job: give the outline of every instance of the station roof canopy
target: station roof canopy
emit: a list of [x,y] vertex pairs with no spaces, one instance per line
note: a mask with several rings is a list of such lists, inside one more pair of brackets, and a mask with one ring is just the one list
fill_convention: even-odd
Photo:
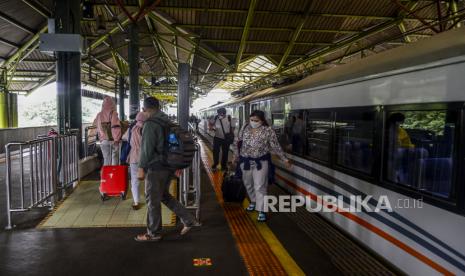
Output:
[[[465,18],[465,2],[456,0],[441,1],[419,0],[246,0],[85,0],[93,12],[93,18],[82,18],[81,33],[87,43],[86,49],[82,56],[82,82],[109,91],[115,91],[115,79],[119,74],[128,75],[128,27],[132,22],[127,15],[137,15],[142,8],[142,17],[139,22],[140,73],[143,92],[167,95],[176,93],[177,67],[179,63],[189,63],[191,67],[191,86],[196,95],[203,95],[215,87],[229,90],[237,95],[244,95],[254,90],[301,77],[341,64],[408,43],[460,26]],[[47,32],[47,18],[53,17],[53,0],[2,0],[0,4],[0,66],[2,70],[1,81],[10,92],[29,93],[55,79],[55,57],[38,51],[38,35]]]

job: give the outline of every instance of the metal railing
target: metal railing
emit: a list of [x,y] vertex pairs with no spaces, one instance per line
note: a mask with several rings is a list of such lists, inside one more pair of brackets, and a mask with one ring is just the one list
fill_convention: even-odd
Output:
[[188,209],[194,209],[197,220],[200,220],[200,209],[201,187],[201,171],[200,146],[196,141],[195,148],[196,146],[196,151],[194,155],[193,161],[191,166],[183,170],[180,179],[180,185],[179,189],[180,193],[179,195],[181,203]]
[[92,156],[97,150],[97,144],[98,136],[97,127],[93,126],[89,126],[85,128],[84,133],[84,143],[83,147],[84,151],[84,157]]
[[5,146],[6,179],[7,229],[12,229],[12,213],[17,212],[28,211],[35,207],[43,207],[47,206],[52,208],[57,200],[63,195],[59,193],[79,180],[79,165],[78,138],[77,134],[68,134],[54,137],[47,137],[25,142],[18,142],[10,143]]

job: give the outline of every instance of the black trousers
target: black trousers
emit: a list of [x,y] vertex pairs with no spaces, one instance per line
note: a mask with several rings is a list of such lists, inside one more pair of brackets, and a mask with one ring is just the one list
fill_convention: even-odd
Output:
[[220,138],[214,137],[213,144],[213,156],[214,162],[213,166],[215,167],[219,164],[219,160],[220,148],[222,152],[221,165],[222,169],[226,169],[228,160],[229,146],[230,146],[225,140]]

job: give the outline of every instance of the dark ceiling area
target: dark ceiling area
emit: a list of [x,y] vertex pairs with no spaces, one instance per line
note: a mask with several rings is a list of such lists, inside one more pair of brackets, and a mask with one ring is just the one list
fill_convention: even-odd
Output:
[[[87,44],[82,55],[82,82],[109,92],[115,91],[115,80],[120,75],[128,76],[128,27],[132,21],[128,18],[141,12],[142,18],[138,22],[140,55],[139,66],[141,90],[149,94],[175,96],[178,63],[189,63],[191,67],[191,87],[195,96],[204,95],[214,88],[228,89],[235,95],[242,95],[280,83],[285,83],[331,67],[350,62],[401,45],[414,42],[453,28],[461,27],[465,18],[465,1],[398,0],[218,0],[89,0],[82,4],[91,8],[91,16],[82,17],[81,34]],[[53,17],[53,0],[0,0],[0,54],[1,82],[12,93],[28,94],[55,79],[55,56],[41,53],[38,48],[39,34],[47,32],[47,18]]]

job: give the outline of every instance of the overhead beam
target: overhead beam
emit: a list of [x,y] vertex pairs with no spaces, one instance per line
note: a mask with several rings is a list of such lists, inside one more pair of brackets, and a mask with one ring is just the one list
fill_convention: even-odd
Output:
[[439,30],[438,30],[433,26],[432,26],[425,20],[417,16],[414,11],[410,8],[401,3],[399,0],[390,0],[402,9],[403,11],[412,16],[418,20],[424,25],[429,27],[433,32],[438,33],[441,31]]
[[[395,20],[389,20],[375,27],[361,33],[348,38],[332,46],[325,47],[305,57],[302,57],[295,61],[290,64],[285,70],[288,70],[294,68],[299,65],[307,63],[323,57],[338,50],[342,49],[347,46],[373,35],[382,32],[395,26],[402,22],[405,18],[406,14],[398,16]],[[411,8],[415,7],[418,2],[412,2]]]
[[160,60],[166,71],[172,74],[176,71],[176,66],[169,55],[169,54],[166,50],[161,43],[160,38],[160,37],[156,35],[155,25],[154,25],[152,21],[152,17],[148,13],[145,17],[152,41],[154,48],[158,51],[161,56]]
[[[452,0],[450,4],[450,8],[453,16],[456,16],[458,12],[457,0]],[[452,21],[452,25],[451,28],[457,27],[457,28],[461,27],[461,23]]]
[[[250,56],[250,55],[254,56],[258,55],[271,56],[280,56],[284,55],[282,53],[278,53],[254,52],[246,52],[242,54],[245,56]],[[233,56],[237,55],[237,52],[219,52],[217,53],[226,56]],[[288,56],[291,57],[305,57],[305,55],[294,55],[292,54]]]
[[34,30],[23,24],[19,22],[13,18],[4,13],[0,11],[0,19],[1,19],[22,30],[30,34],[34,34],[35,32]]
[[[123,27],[123,28],[129,24],[131,22],[129,18],[126,18],[125,20],[112,29],[107,33],[101,36],[88,47],[88,52],[89,52],[97,47],[105,41],[112,35],[120,31],[121,29],[119,28]],[[138,13],[133,13],[133,15],[136,15]]]
[[[205,48],[200,45],[199,44],[197,50],[198,49],[200,53],[212,61],[229,70],[231,69],[230,65],[226,62],[224,61],[222,57],[218,56],[218,54]],[[166,28],[173,32],[175,34],[188,34],[188,31],[178,29],[175,25],[174,27],[170,24],[159,14],[155,11],[152,12],[148,15],[153,19],[161,24]],[[198,44],[198,43],[191,38],[189,37],[184,37],[185,40],[193,46]]]
[[45,33],[47,30],[47,26],[45,26],[37,32],[31,39],[24,44],[11,56],[6,60],[3,64],[4,67],[8,67],[8,66],[19,58],[23,53],[27,53],[30,46],[38,41],[40,34]]
[[309,16],[313,1],[309,0],[307,5],[305,14],[302,16],[296,28],[295,29],[286,49],[276,69],[277,72],[280,72],[288,57],[290,53],[291,53],[298,38],[299,37],[304,25],[306,22]]
[[25,4],[29,6],[34,10],[45,18],[46,18],[50,17],[51,13],[50,10],[41,4],[34,0],[22,0]]
[[[401,31],[402,35],[403,34],[407,33],[407,30],[405,26],[404,22],[400,22],[398,26],[400,31]],[[411,37],[408,35],[404,35],[403,37],[405,42],[407,43],[411,43],[412,41]]]
[[[241,26],[221,25],[212,25],[190,24],[176,24],[176,26],[187,28],[196,29],[215,29],[238,30],[242,30],[245,28]],[[306,29],[302,28],[301,32],[329,33],[338,33],[353,34],[358,33],[361,31],[354,30],[350,30],[328,29]],[[250,27],[249,30],[252,31],[273,31],[271,32],[280,31],[293,32],[296,28],[282,27]]]
[[0,43],[4,44],[10,47],[17,49],[20,47],[19,45],[15,43],[0,37]]
[[28,95],[32,93],[43,86],[51,82],[55,79],[56,75],[54,74],[52,74],[45,78],[34,87],[33,88],[29,90]]
[[[256,40],[250,40],[246,41],[246,44],[259,44],[278,45],[287,45],[290,43],[287,41],[276,41]],[[201,39],[202,42],[221,43],[237,44],[242,42],[240,40],[236,40],[216,39]],[[297,45],[305,45],[322,46],[326,46],[331,45],[334,43],[324,42],[301,42],[295,41],[297,42],[293,42]]]
[[235,65],[235,71],[237,71],[242,58],[243,52],[244,52],[250,29],[253,19],[255,7],[257,3],[258,0],[250,0],[250,3],[246,20],[245,25],[243,28],[243,30],[240,44],[239,49],[237,53]]
[[[156,9],[166,11],[177,11],[202,12],[223,13],[227,13],[244,14],[248,13],[248,10],[244,9],[207,8],[195,7],[164,6],[158,6]],[[331,17],[363,19],[376,20],[391,20],[396,19],[396,17],[382,16],[367,15],[359,14],[350,14],[328,13],[320,13],[314,12],[310,14],[310,16]],[[254,14],[276,15],[295,16],[299,16],[303,13],[294,11],[284,11],[262,10],[256,10]],[[417,21],[417,18],[411,18],[409,17],[405,20],[412,20]],[[434,18],[425,18],[425,20],[434,20]],[[418,0],[414,2],[419,2]],[[428,1],[430,2],[434,0]]]

